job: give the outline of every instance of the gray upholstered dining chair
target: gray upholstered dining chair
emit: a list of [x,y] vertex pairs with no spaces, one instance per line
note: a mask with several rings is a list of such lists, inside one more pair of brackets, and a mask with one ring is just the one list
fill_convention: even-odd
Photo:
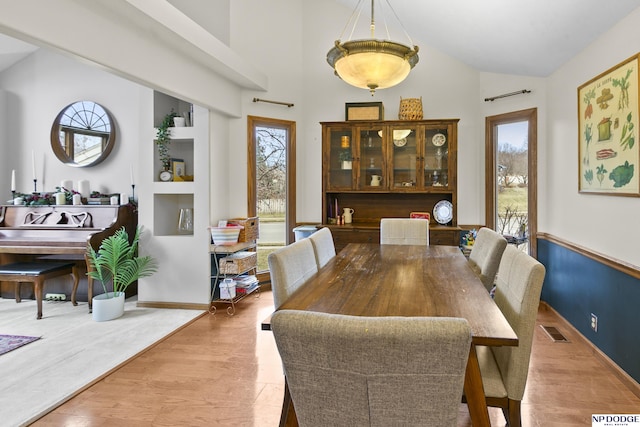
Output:
[[279,249],[269,254],[268,259],[275,310],[299,287],[306,282],[306,280],[318,271],[316,260],[312,243],[308,238],[306,238]]
[[521,423],[521,401],[523,397],[527,379],[533,337],[543,281],[545,274],[545,267],[535,259],[509,244],[503,254],[498,271],[496,288],[494,300],[518,336],[519,343],[518,347],[476,347],[485,393],[487,405],[502,408],[506,420],[510,427],[519,427]]
[[336,252],[332,234],[329,228],[323,227],[309,236],[314,250],[316,262],[319,270],[323,266],[336,255]]
[[456,426],[471,340],[470,328],[466,319],[426,317],[365,317],[292,310],[282,310],[273,314],[271,323],[274,336],[284,367],[288,387],[300,426],[430,426]]
[[380,224],[380,244],[411,245],[429,245],[429,220],[421,218],[382,218]]
[[495,278],[502,255],[507,245],[507,241],[504,237],[488,227],[483,227],[478,232],[473,246],[469,255],[469,262],[471,266],[489,292],[492,289],[494,284]]

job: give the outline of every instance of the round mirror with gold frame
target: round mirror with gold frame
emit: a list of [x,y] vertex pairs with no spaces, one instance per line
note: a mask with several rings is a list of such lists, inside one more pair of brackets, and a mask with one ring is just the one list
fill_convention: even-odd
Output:
[[103,106],[91,101],[77,101],[67,106],[58,114],[52,126],[51,133],[51,146],[58,159],[69,166],[78,167],[94,166],[106,159],[114,147],[116,138],[115,123],[110,113]]

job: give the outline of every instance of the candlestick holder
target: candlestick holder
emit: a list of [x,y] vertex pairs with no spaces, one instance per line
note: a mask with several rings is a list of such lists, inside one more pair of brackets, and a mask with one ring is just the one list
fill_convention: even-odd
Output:
[[34,191],[32,192],[37,193],[37,178],[35,178],[33,179],[34,185]]
[[12,195],[11,199],[13,204],[13,200],[15,199],[15,195],[16,191],[15,190],[11,190]]
[[132,190],[132,202],[135,203],[135,184],[131,184]]

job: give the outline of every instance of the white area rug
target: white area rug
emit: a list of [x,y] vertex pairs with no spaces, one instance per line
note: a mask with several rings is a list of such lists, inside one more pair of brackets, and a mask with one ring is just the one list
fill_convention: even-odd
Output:
[[0,299],[0,334],[40,336],[39,340],[0,356],[0,424],[4,426],[22,426],[30,423],[72,397],[102,377],[107,373],[169,334],[202,314],[199,310],[137,308],[135,299],[125,302],[125,313],[121,318],[106,322],[93,322],[86,303],[80,303],[75,307],[68,301],[59,302],[43,301],[43,319],[36,320],[36,301],[27,300],[17,303],[13,299]]

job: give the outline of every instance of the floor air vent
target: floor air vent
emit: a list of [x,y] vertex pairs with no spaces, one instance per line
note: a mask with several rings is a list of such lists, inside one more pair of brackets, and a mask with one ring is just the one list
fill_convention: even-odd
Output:
[[541,327],[550,339],[555,342],[571,342],[556,328],[557,327],[540,325]]

